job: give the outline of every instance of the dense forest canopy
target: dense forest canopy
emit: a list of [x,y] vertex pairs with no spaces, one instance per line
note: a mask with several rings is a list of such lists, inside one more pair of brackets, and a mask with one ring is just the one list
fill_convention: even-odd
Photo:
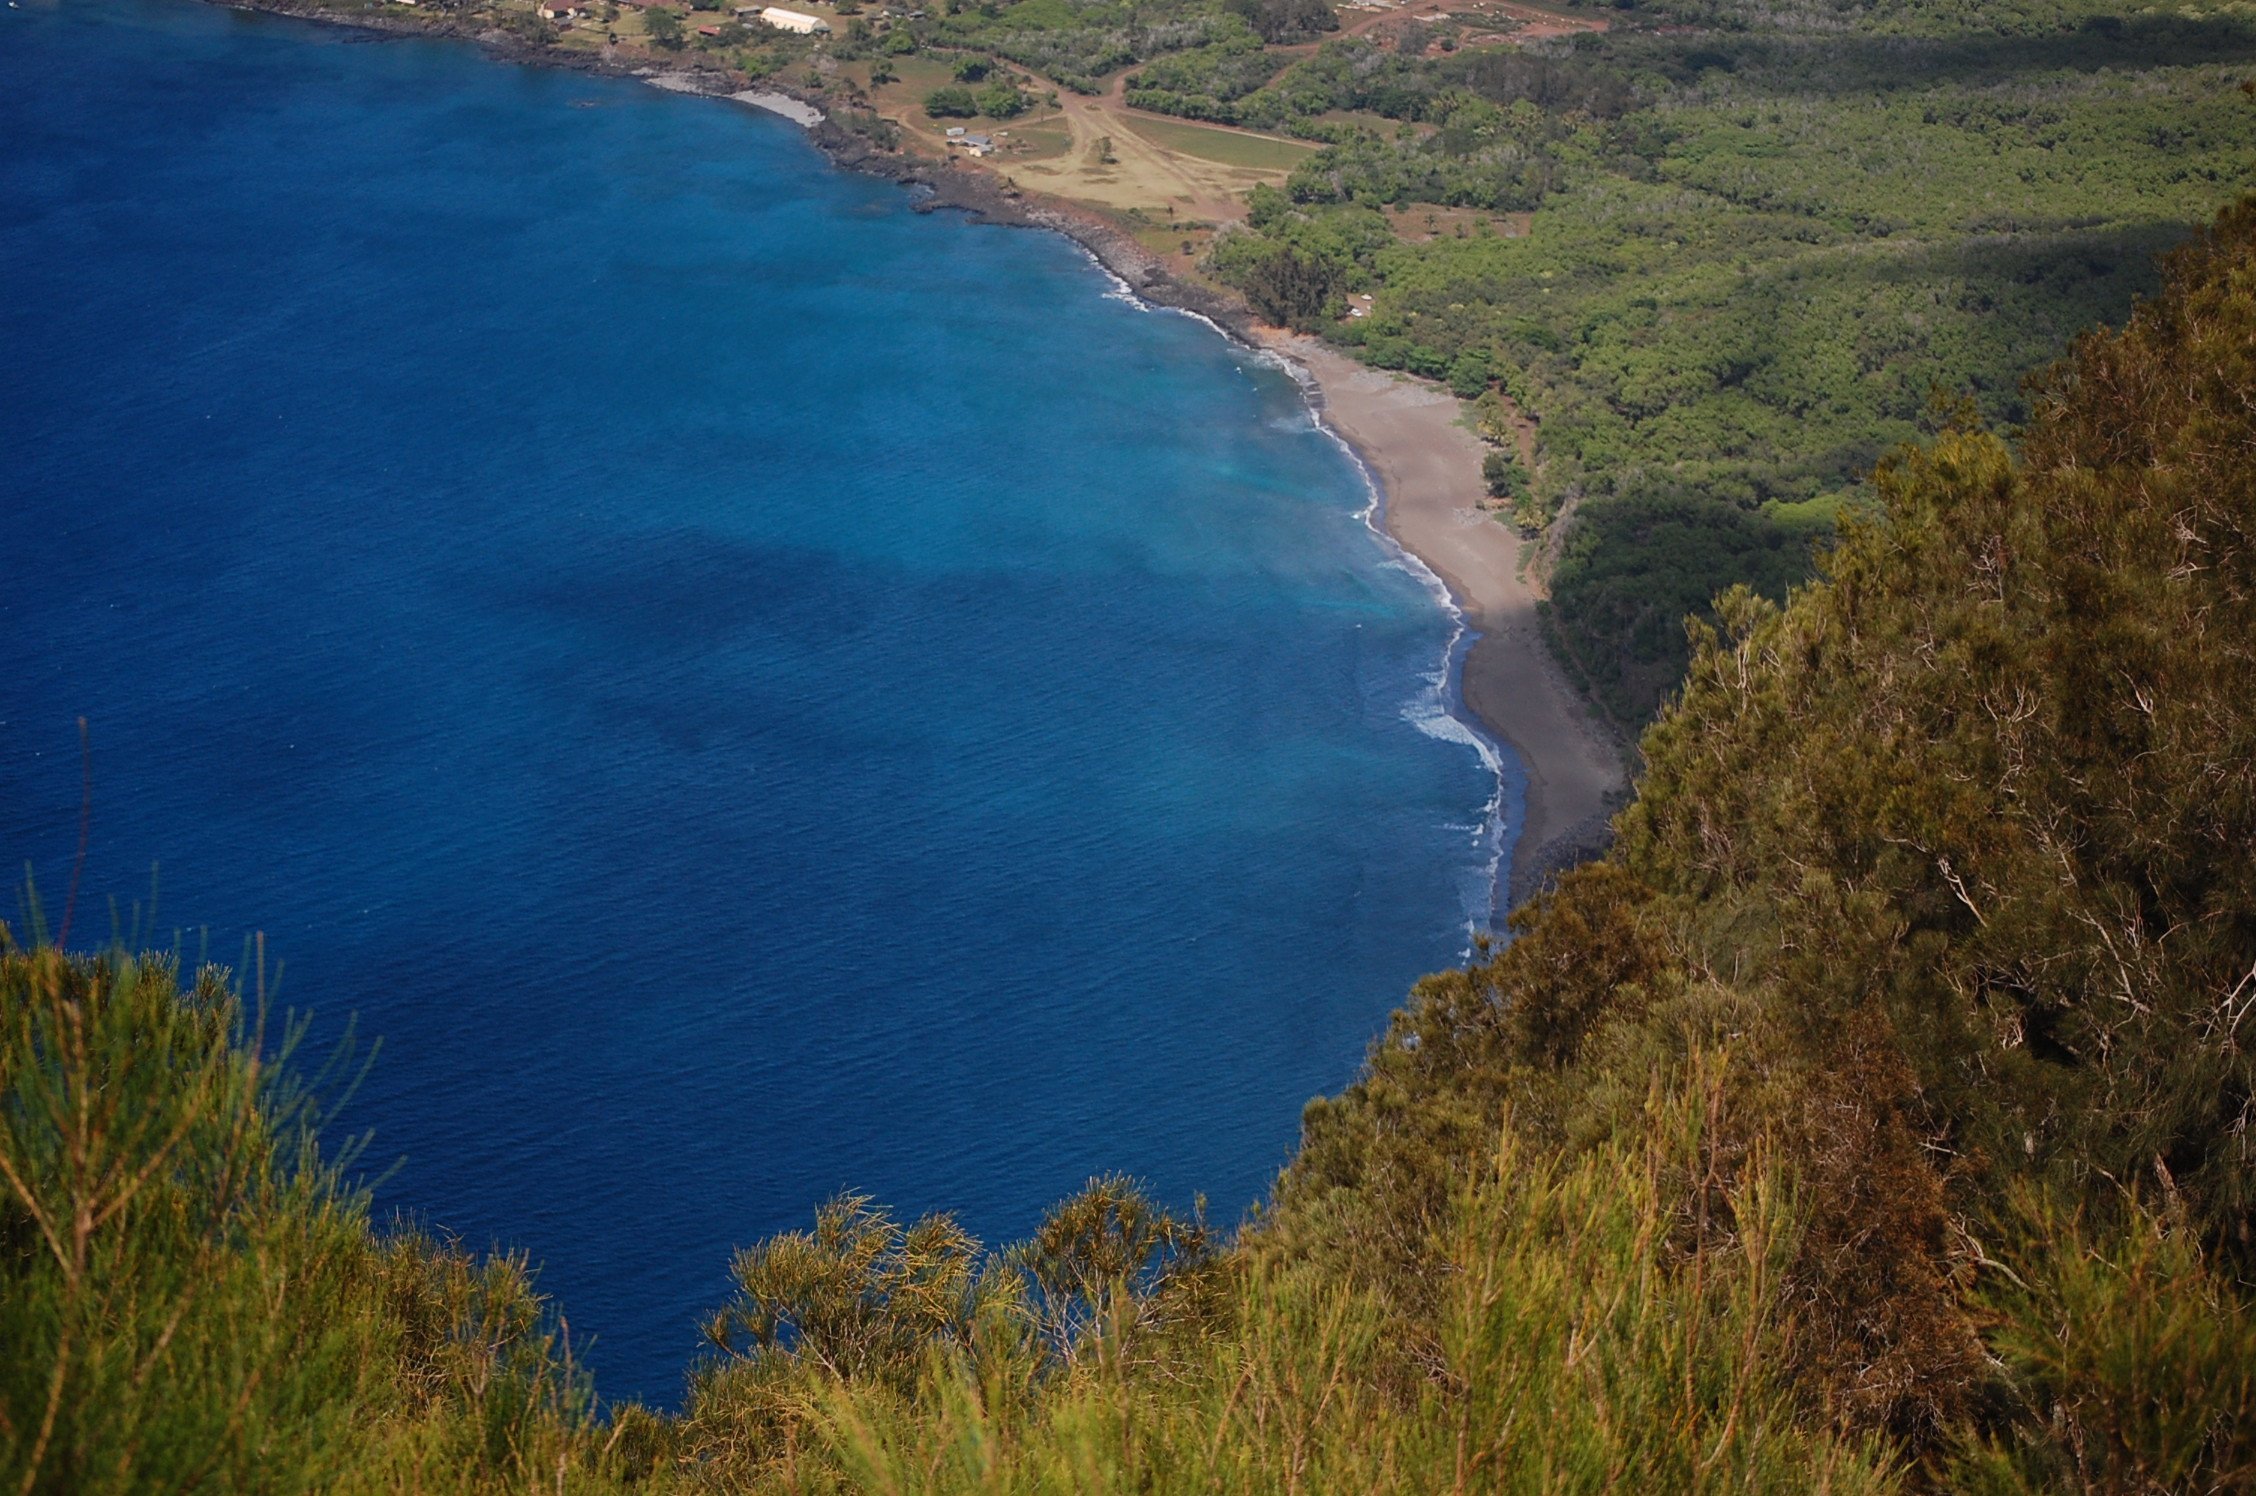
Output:
[[990,1253],[943,1215],[908,1223],[853,1195],[738,1257],[679,1412],[600,1406],[521,1264],[370,1226],[365,1199],[315,1147],[309,1088],[227,973],[0,933],[0,1474],[18,1490],[1031,1492],[1392,1491],[2162,1492],[2248,1489],[2256,1467],[2256,691],[2256,197],[2170,261],[2164,293],[2032,385],[2017,442],[1964,405],[1929,443],[1892,452],[1810,584],[1780,605],[1738,588],[1696,633],[1688,682],[1645,737],[1645,776],[1612,852],[1518,913],[1511,942],[1420,984],[1352,1088],[1308,1110],[1302,1149],[1263,1210],[1230,1240],[1109,1178],[1062,1204],[1026,1244]]
[[[1700,31],[1632,29],[1507,49],[1337,41],[1298,61],[1226,44],[1176,53],[1133,74],[1129,97],[1146,108],[1283,130],[1330,142],[1279,191],[1257,190],[1249,232],[1223,238],[1212,263],[1268,316],[1345,342],[1373,362],[1449,381],[1469,398],[1493,384],[1538,422],[1536,475],[1516,506],[1528,525],[1553,522],[1555,624],[1569,655],[1617,718],[1641,722],[1681,679],[1687,658],[1680,619],[1735,582],[1776,598],[1804,575],[1839,506],[1869,497],[1864,475],[1890,446],[1932,430],[1931,407],[1969,395],[1994,423],[2025,419],[2020,374],[2154,288],[2153,256],[2249,179],[2256,162],[2256,109],[2238,86],[2256,67],[2256,17],[2076,6],[1695,4],[1628,7],[1630,16]],[[1368,317],[1346,318],[1348,293],[1374,295]]]

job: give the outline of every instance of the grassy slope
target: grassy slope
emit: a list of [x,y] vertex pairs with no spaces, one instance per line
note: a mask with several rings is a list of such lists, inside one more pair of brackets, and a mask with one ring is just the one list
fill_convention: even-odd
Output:
[[1225,164],[1269,171],[1288,171],[1308,157],[1312,148],[1298,142],[1232,130],[1223,130],[1157,118],[1129,116],[1130,128],[1151,141],[1175,151]]

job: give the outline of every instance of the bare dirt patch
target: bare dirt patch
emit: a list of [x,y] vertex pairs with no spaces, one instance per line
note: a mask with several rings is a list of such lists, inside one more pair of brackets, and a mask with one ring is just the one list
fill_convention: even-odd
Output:
[[1466,29],[1465,45],[1519,44],[1584,33],[1601,33],[1611,28],[1607,18],[1559,12],[1514,0],[1364,0],[1348,7],[1342,35],[1387,34],[1410,22],[1454,21]]
[[1062,126],[1069,139],[1064,151],[1038,159],[1006,153],[995,161],[996,168],[1021,187],[1163,224],[1188,220],[1225,224],[1243,218],[1245,193],[1255,184],[1283,182],[1287,163],[1302,153],[1298,144],[1256,134],[1144,115],[1124,107],[1117,87],[1105,96],[1089,97],[1059,91],[1060,111],[1028,121],[1029,128],[1052,132]]

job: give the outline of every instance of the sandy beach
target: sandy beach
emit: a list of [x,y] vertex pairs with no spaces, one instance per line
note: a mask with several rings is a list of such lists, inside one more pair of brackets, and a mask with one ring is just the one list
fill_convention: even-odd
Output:
[[1622,754],[1564,676],[1543,638],[1537,608],[1542,592],[1519,572],[1520,537],[1481,510],[1483,446],[1459,420],[1461,404],[1444,389],[1362,365],[1305,337],[1272,330],[1260,335],[1261,343],[1309,371],[1327,424],[1355,448],[1384,486],[1384,521],[1392,537],[1441,577],[1479,635],[1465,659],[1462,684],[1466,705],[1491,734],[1512,746],[1527,774],[1526,808],[1509,875],[1508,905],[1517,905],[1550,872],[1598,842],[1605,822],[1627,785]]

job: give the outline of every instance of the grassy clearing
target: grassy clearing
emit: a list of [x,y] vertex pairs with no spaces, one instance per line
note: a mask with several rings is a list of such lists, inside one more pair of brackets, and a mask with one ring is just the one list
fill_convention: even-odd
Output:
[[[946,123],[967,124],[971,121],[935,121],[925,114],[921,103],[932,90],[953,81],[951,65],[927,56],[886,59],[895,80],[866,89],[879,113],[899,123],[911,140],[928,151],[941,147]],[[869,66],[858,64],[852,74],[867,85]]]
[[1206,161],[1258,171],[1288,172],[1313,152],[1313,147],[1294,141],[1202,126],[1144,115],[1122,116],[1123,123],[1159,147]]
[[1010,156],[1023,159],[1044,160],[1066,155],[1072,147],[1071,133],[1059,116],[1052,115],[1043,123],[1031,126],[1015,125],[1009,129],[1007,141]]

